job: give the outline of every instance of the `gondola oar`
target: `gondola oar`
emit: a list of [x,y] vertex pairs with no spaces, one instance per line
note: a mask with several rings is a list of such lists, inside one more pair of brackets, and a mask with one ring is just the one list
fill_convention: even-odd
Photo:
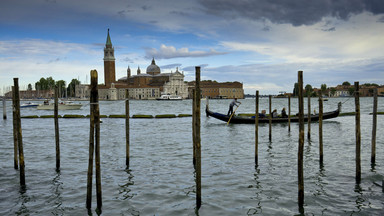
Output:
[[232,113],[227,123],[227,125],[228,125],[232,117],[240,105],[240,103]]

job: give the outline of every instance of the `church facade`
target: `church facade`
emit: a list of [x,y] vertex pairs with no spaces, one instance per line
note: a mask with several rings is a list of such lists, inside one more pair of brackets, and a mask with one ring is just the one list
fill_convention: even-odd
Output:
[[[126,90],[128,90],[130,99],[155,99],[164,94],[175,95],[181,96],[184,99],[188,97],[188,84],[184,80],[184,74],[176,68],[176,72],[166,73],[161,73],[160,67],[156,65],[154,57],[151,63],[147,68],[145,73],[141,73],[140,67],[138,67],[136,75],[132,75],[129,65],[127,71],[127,76],[121,78],[116,81],[115,68],[115,63],[114,48],[111,41],[109,29],[104,50],[104,84],[98,86],[99,92],[99,99],[104,100],[121,100],[126,98]],[[88,98],[90,94],[89,85],[78,85],[76,88],[76,97],[81,98]]]

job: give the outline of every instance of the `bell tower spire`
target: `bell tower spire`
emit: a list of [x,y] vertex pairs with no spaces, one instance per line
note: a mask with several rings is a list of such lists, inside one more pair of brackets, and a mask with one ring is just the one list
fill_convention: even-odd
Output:
[[115,65],[114,48],[113,48],[109,32],[109,28],[108,31],[107,38],[104,50],[104,81],[106,86],[109,87],[116,81],[115,76]]

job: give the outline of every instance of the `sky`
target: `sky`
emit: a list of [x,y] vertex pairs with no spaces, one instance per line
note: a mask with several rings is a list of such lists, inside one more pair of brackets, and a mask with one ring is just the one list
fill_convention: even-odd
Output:
[[20,89],[26,89],[29,83],[33,85],[41,78],[51,77],[56,80],[64,80],[68,83],[73,79],[78,79],[83,83],[89,83],[90,71],[95,68],[99,74],[99,83],[103,83],[103,49],[105,45],[108,29],[115,49],[116,79],[124,77],[129,66],[135,76],[138,66],[144,73],[154,57],[162,72],[183,71],[187,82],[195,79],[195,66],[201,66],[201,80],[215,80],[219,82],[236,81],[243,83],[245,94],[255,94],[256,89],[262,94],[277,94],[281,92],[292,92],[299,71],[303,71],[304,85],[320,88],[322,83],[330,87],[341,84],[345,81],[384,85],[384,1],[380,0],[238,0],[55,0],[13,0],[0,2],[0,95],[9,90],[13,84],[13,78],[18,77]]

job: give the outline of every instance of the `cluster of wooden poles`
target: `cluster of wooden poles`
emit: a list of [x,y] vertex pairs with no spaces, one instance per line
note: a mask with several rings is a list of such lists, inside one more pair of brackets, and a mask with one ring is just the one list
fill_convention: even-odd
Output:
[[[303,85],[303,71],[298,71],[298,98],[299,114],[298,112],[299,120],[299,132],[298,155],[298,203],[300,211],[303,211],[304,201],[304,186],[303,163],[304,137],[304,108]],[[355,92],[355,124],[356,146],[356,153],[355,157],[356,173],[355,177],[357,185],[361,183],[361,141],[360,118],[359,88],[359,82],[354,82]],[[377,91],[374,92],[373,117],[372,139],[371,146],[371,165],[375,166],[376,150],[376,138],[377,116]],[[323,115],[323,102],[321,94],[318,99],[319,103],[319,158],[320,166],[323,166]],[[255,130],[255,164],[258,165],[258,126],[259,116],[256,114],[259,113],[259,91],[256,91]],[[271,96],[269,96],[269,140],[272,141],[271,112]],[[288,129],[290,132],[290,97],[288,97]],[[311,118],[308,118],[308,127],[307,138],[310,139],[311,133]],[[308,116],[311,116],[311,107],[310,98],[308,95]],[[383,191],[384,193],[384,179],[383,181]]]
[[[101,212],[102,204],[101,176],[100,161],[100,119],[98,95],[98,76],[96,70],[91,70],[91,77],[90,114],[89,158],[88,162],[87,185],[87,192],[86,205],[87,209],[91,208],[93,170],[93,162],[95,159],[96,183],[97,211]],[[193,145],[193,162],[195,170],[196,192],[196,208],[199,209],[202,203],[201,184],[201,144],[200,129],[201,125],[200,118],[201,114],[200,77],[200,67],[195,67],[196,85],[193,91],[192,131]],[[25,189],[25,169],[22,136],[20,110],[20,104],[18,78],[14,78],[13,95],[13,125],[14,147],[14,169],[20,169],[20,185]],[[304,137],[304,108],[303,85],[303,72],[298,70],[298,79],[299,89],[298,93],[299,119],[298,167],[298,201],[299,209],[303,210],[304,200],[304,186],[303,163]],[[356,183],[360,185],[361,179],[361,159],[360,155],[361,143],[360,120],[359,87],[359,82],[355,82],[355,113],[356,155]],[[59,135],[58,112],[58,89],[56,86],[55,91],[54,115],[56,150],[56,171],[60,172],[60,152]],[[374,95],[373,114],[372,147],[371,158],[371,164],[375,165],[376,145],[377,105],[377,91]],[[129,112],[129,93],[126,89],[126,119],[126,166],[129,170],[130,153]],[[320,95],[319,100],[319,145],[320,165],[323,166],[323,150],[322,127],[323,101]],[[255,128],[255,163],[258,167],[258,130],[259,118],[257,114],[259,111],[259,91],[256,91]],[[271,113],[271,97],[270,95],[269,106],[270,119],[269,124],[269,139],[272,140]],[[310,140],[310,118],[308,118],[308,132],[307,136]],[[310,115],[310,99],[308,96],[308,115]],[[290,96],[288,100],[289,115],[290,117]],[[3,100],[4,114],[5,112],[5,100]],[[289,118],[288,129],[290,132],[290,120]],[[3,118],[6,119],[5,113]]]

